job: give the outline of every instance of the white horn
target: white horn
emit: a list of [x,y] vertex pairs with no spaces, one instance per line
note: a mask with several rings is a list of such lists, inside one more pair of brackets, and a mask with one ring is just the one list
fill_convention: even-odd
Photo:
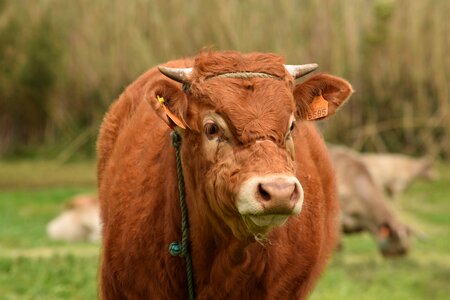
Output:
[[284,65],[289,74],[295,79],[299,78],[313,71],[318,68],[318,65],[314,63],[313,64],[295,65]]
[[162,66],[158,66],[159,71],[166,76],[172,79],[181,83],[189,83],[190,81],[190,77],[192,73],[192,68],[173,68]]

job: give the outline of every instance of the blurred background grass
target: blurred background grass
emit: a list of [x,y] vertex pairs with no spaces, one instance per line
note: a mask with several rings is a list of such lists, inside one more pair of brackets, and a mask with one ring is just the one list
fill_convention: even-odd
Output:
[[450,28],[448,20],[450,13],[450,2],[445,0],[370,0],[358,1],[330,0],[238,1],[133,0],[59,1],[55,0],[17,1],[0,0],[0,154],[4,157],[56,156],[63,161],[75,156],[90,157],[94,154],[94,142],[99,124],[106,109],[122,90],[140,74],[153,65],[175,58],[196,55],[203,46],[212,46],[215,50],[232,49],[242,51],[276,52],[285,56],[288,64],[318,62],[321,70],[347,78],[353,85],[356,92],[342,114],[337,115],[323,126],[328,141],[350,145],[358,149],[423,154],[448,158],[450,153],[449,81],[450,77]]
[[174,58],[196,55],[205,46],[218,50],[274,52],[284,55],[288,64],[318,62],[321,71],[344,77],[354,85],[355,93],[341,112],[320,125],[328,142],[350,145],[357,150],[398,152],[414,155],[428,155],[440,160],[441,179],[432,183],[417,183],[394,205],[412,226],[424,231],[430,238],[424,242],[417,242],[407,259],[382,260],[372,239],[366,234],[344,238],[344,252],[337,253],[312,299],[450,299],[450,168],[447,161],[450,156],[450,114],[449,110],[450,56],[450,0],[363,0],[359,1],[327,0],[240,1],[124,0],[69,1],[47,0],[0,0],[0,299],[92,299],[96,297],[96,280],[99,245],[83,243],[68,244],[48,240],[45,234],[45,225],[61,211],[69,198],[80,193],[95,193],[95,141],[99,125],[107,108],[126,86],[149,67]]

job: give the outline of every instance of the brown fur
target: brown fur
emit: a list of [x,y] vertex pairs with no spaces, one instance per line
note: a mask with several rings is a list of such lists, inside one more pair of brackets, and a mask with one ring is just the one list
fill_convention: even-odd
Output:
[[411,232],[408,226],[400,221],[395,211],[390,207],[388,202],[382,191],[376,184],[367,167],[361,159],[359,154],[346,147],[329,145],[329,149],[336,172],[339,198],[341,206],[341,225],[344,233],[353,233],[357,232],[368,231],[377,242],[381,253],[386,256],[392,256],[403,255],[407,253],[411,246]]
[[[186,189],[186,199],[188,208],[195,287],[198,299],[304,299],[317,280],[336,242],[338,205],[333,173],[325,145],[312,124],[299,120],[293,133],[288,133],[290,114],[301,115],[297,108],[307,106],[316,90],[293,98],[305,85],[293,82],[282,66],[282,58],[272,54],[242,54],[235,52],[201,53],[194,61],[190,60],[169,62],[165,66],[194,67],[194,74],[189,89],[183,92],[180,84],[164,77],[155,69],[151,69],[130,86],[112,106],[104,120],[98,142],[98,178],[102,217],[104,224],[101,275],[101,295],[103,299],[187,299],[187,289],[184,259],[169,255],[168,247],[171,242],[180,240],[181,230],[174,153],[167,124],[172,125],[156,100],[157,95],[166,98],[168,109],[185,122],[189,129],[182,131],[183,139],[181,151]],[[269,174],[276,172],[295,174],[303,186],[305,197],[300,215],[289,218],[285,225],[266,232],[264,242],[257,241],[258,229],[248,228],[236,209],[235,196],[242,181],[256,174]],[[225,120],[233,137],[213,144],[204,137],[202,119],[208,110],[218,114]],[[337,90],[345,90],[338,101],[339,105],[347,99],[351,91],[350,85],[343,80],[329,75],[317,75],[310,80],[319,80],[325,100]],[[216,78],[218,74],[239,71],[265,72],[280,78]]]

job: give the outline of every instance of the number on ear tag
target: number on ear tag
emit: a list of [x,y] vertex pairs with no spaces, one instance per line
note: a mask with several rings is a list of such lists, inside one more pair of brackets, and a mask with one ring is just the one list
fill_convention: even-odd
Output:
[[328,101],[323,98],[322,95],[319,95],[314,98],[310,105],[310,110],[307,115],[306,120],[313,120],[326,117],[328,114]]

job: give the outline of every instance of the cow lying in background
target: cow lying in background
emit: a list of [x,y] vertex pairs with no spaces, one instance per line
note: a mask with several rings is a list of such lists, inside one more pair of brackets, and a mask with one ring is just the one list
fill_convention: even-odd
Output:
[[326,74],[316,75],[297,85],[295,79],[313,70],[315,65],[285,66],[281,57],[273,54],[241,54],[237,52],[201,53],[197,58],[169,62],[163,67],[151,69],[131,84],[110,109],[103,122],[98,141],[98,180],[103,228],[103,247],[101,263],[101,298],[106,299],[187,299],[188,291],[185,259],[171,256],[168,250],[170,244],[181,239],[181,223],[175,155],[170,138],[170,127],[182,136],[181,155],[190,230],[190,249],[192,258],[194,287],[197,299],[304,299],[315,284],[335,246],[337,235],[338,206],[334,175],[325,144],[312,123],[305,120],[322,119],[333,113],[351,94],[352,88],[345,80]]
[[49,223],[47,227],[47,233],[50,239],[70,242],[89,241],[94,242],[99,240],[101,229],[99,211],[99,204],[97,196],[85,195],[78,195],[71,199],[65,211]]
[[360,158],[365,164],[369,170],[375,182],[380,188],[384,190],[393,198],[397,197],[401,193],[414,181],[418,179],[434,180],[438,178],[437,171],[433,169],[433,164],[431,159],[427,158],[423,158],[419,159],[400,154],[395,154],[361,153]]
[[367,167],[362,161],[357,153],[345,147],[329,145],[329,149],[336,172],[338,187],[338,193],[341,206],[341,215],[342,231],[345,233],[354,233],[368,230],[377,242],[379,249],[384,256],[394,256],[406,254],[410,248],[411,244],[411,232],[408,226],[402,223],[389,205],[383,193],[376,184]]

